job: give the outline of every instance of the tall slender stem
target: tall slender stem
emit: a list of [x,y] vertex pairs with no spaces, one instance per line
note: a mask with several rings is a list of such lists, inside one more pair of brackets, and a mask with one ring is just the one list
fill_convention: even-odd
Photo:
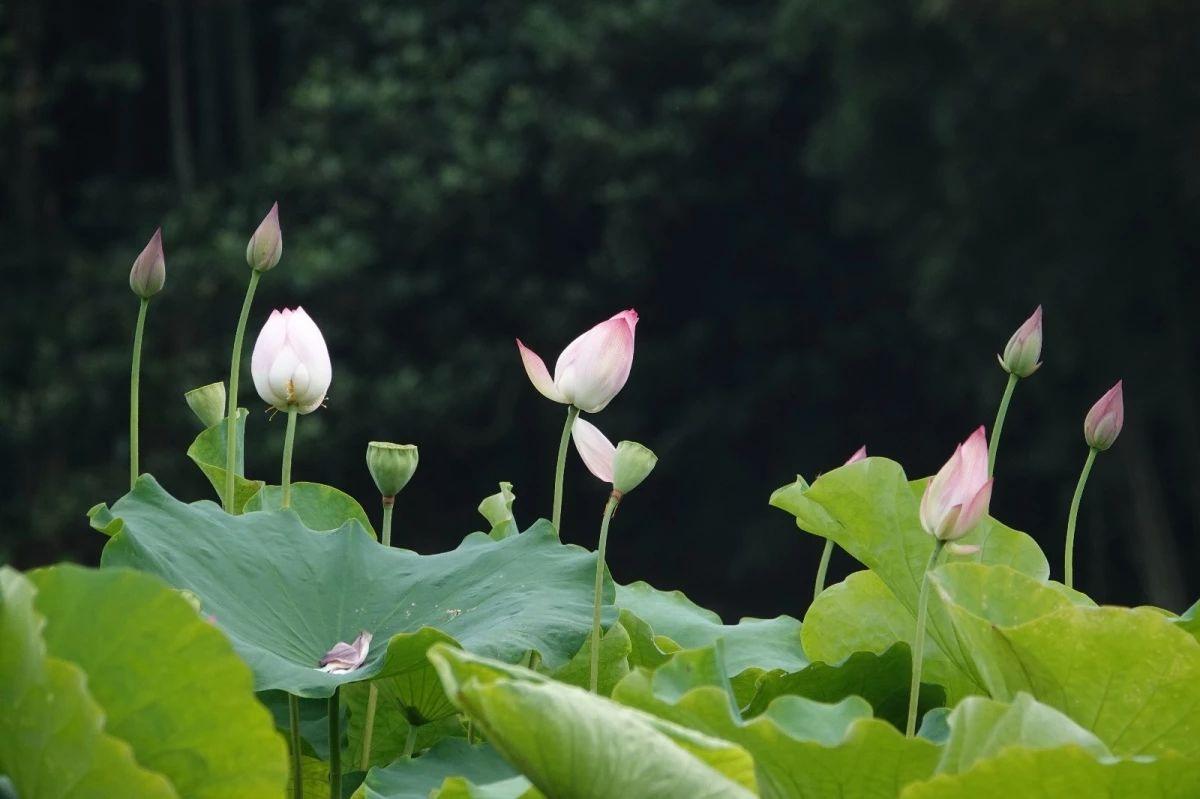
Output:
[[237,419],[240,366],[245,330],[254,295],[262,273],[253,269],[237,325],[232,352],[227,411],[226,472],[225,494],[223,498],[226,512],[237,513],[235,497],[237,454]]
[[295,431],[298,411],[295,404],[288,406],[287,417],[287,423],[282,460],[282,471],[281,475],[282,497],[281,508],[290,508],[291,500],[291,478]]
[[289,721],[291,752],[292,778],[292,799],[303,799],[303,786],[301,756],[301,739],[299,725],[299,702],[298,697],[289,694]]
[[561,436],[557,457],[555,477],[552,521],[557,531],[561,532],[561,513],[566,456],[572,428],[575,420],[580,410],[573,405],[568,407],[566,421]]
[[620,496],[615,490],[605,505],[601,524],[595,577],[593,619],[590,654],[589,688],[592,693],[596,693],[598,688],[602,589],[605,566],[606,546],[611,518],[620,500]]
[[1078,512],[1085,485],[1087,481],[1099,450],[1093,447],[1089,447],[1089,451],[1074,493],[1070,508],[1066,533],[1064,560],[1064,583],[1069,588],[1073,588],[1073,554],[1075,534]]
[[920,681],[922,673],[929,588],[929,572],[934,568],[946,542],[935,538],[935,546],[924,572],[918,600],[918,610],[915,635],[912,651],[912,661],[910,691],[906,729],[906,737],[912,737],[915,733],[918,708]]
[[382,525],[382,542],[384,546],[391,546],[392,523],[394,504],[394,497],[383,497]]
[[132,356],[130,398],[130,426],[129,430],[130,450],[130,487],[133,488],[140,473],[139,464],[139,405],[141,358],[145,321],[149,302],[148,298],[141,298],[135,329]]
[[340,723],[340,688],[336,688],[329,699],[328,712],[329,748],[330,753],[329,772],[329,799],[341,799],[341,769],[340,762],[341,746]]
[[412,757],[415,747],[417,736],[417,732],[418,728],[416,724],[410,723],[402,756],[407,759]]
[[1009,404],[1019,378],[1016,374],[1010,373],[997,413],[993,427],[989,445],[989,454],[988,475],[992,476],[1001,433],[1005,420]]
[[814,601],[818,598],[824,589],[829,564],[834,546],[834,542],[830,539],[826,539],[815,580],[813,598]]

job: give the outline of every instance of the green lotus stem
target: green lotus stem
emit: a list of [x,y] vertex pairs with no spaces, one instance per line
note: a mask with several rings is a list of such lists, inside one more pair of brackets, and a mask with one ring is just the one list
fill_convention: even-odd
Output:
[[376,709],[378,698],[378,689],[373,681],[369,686],[369,691],[365,722],[362,738],[362,752],[360,762],[360,770],[364,771],[368,770],[370,763],[370,757]]
[[149,300],[141,297],[135,329],[132,356],[130,397],[130,427],[129,431],[130,447],[130,486],[132,490],[140,473],[139,466],[139,402],[141,359],[145,322]]
[[261,277],[261,272],[251,269],[251,276],[237,325],[232,353],[227,412],[226,477],[224,502],[226,512],[233,514],[237,513],[234,496],[236,483],[237,425],[238,394],[241,359],[245,329],[256,288]]
[[561,532],[561,511],[563,495],[563,486],[567,449],[574,422],[580,410],[573,405],[568,407],[566,421],[561,435],[557,458],[555,476],[552,521],[557,531]]
[[391,546],[392,523],[394,504],[394,497],[383,497],[382,527],[382,542],[384,546]]
[[1085,485],[1087,481],[1099,450],[1090,446],[1088,453],[1071,502],[1066,533],[1064,561],[1064,584],[1069,588],[1073,588],[1073,550],[1078,512]]
[[292,775],[292,799],[303,799],[303,787],[301,757],[301,739],[299,725],[299,697],[289,694],[288,700],[289,710],[289,721]]
[[912,667],[906,733],[906,737],[913,737],[916,730],[916,719],[918,711],[919,690],[922,671],[929,588],[929,572],[934,568],[946,542],[935,538],[935,546],[924,572],[918,600],[918,610],[915,636],[912,651]]
[[606,549],[610,520],[620,500],[620,496],[615,490],[607,502],[604,511],[601,524],[597,558],[594,593],[593,622],[591,640],[589,679],[589,690],[593,693],[597,693],[598,687],[600,642],[601,630],[601,601]]
[[814,587],[813,600],[815,601],[824,590],[828,567],[834,546],[834,542],[828,538],[825,543],[824,547],[816,575]]
[[989,445],[989,453],[988,476],[992,476],[1001,433],[1012,396],[1019,378],[1016,374],[1010,374],[997,412]]
[[339,725],[340,719],[339,687],[335,689],[329,699],[328,710],[328,724],[330,753],[329,776],[329,799],[341,799],[341,769],[340,765],[341,741]]
[[282,495],[281,508],[289,508],[291,503],[291,476],[296,422],[298,410],[294,404],[289,406],[287,413],[287,423],[282,461],[282,473],[281,477]]
[[466,721],[466,731],[467,741],[469,745],[473,745],[475,741],[473,721],[469,716]]
[[410,722],[402,757],[406,759],[411,759],[414,751],[417,737],[417,725]]

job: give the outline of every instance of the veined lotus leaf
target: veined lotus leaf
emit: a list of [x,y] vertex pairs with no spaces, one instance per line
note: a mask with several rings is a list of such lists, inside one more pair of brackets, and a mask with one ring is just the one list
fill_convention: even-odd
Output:
[[450,698],[475,721],[493,746],[546,796],[567,799],[746,799],[755,795],[753,762],[743,748],[672,723],[532,672],[439,645],[429,652]]
[[[591,627],[595,554],[560,542],[550,523],[540,522],[523,533],[485,546],[467,542],[451,552],[424,556],[402,549],[382,547],[354,521],[329,534],[310,531],[290,509],[229,516],[212,502],[182,503],[170,496],[152,477],[145,476],[111,510],[94,513],[92,523],[104,525],[111,536],[102,556],[104,566],[129,566],[158,575],[171,585],[192,591],[254,671],[257,690],[280,689],[305,697],[327,697],[341,684],[410,673],[429,667],[424,654],[433,643],[451,643],[501,660],[516,661],[532,649],[550,669],[566,663],[582,644]],[[341,674],[322,671],[318,661],[337,641],[350,642],[364,629],[375,637],[362,667]],[[606,624],[616,619],[611,581],[604,588]]]
[[[346,522],[352,520],[358,522],[373,538],[377,536],[364,509],[354,498],[331,486],[308,482],[296,482],[291,485],[292,494],[290,507],[310,529],[318,531],[331,531],[339,528]],[[279,510],[282,506],[282,486],[265,485],[246,502],[242,510],[246,512],[265,510]]]

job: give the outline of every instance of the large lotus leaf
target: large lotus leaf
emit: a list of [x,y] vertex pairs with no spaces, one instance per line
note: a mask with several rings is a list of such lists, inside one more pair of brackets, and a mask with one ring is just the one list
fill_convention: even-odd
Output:
[[958,564],[941,567],[933,576],[938,602],[950,613],[961,640],[974,655],[976,668],[994,698],[1006,701],[1022,691],[1063,712],[1094,733],[1118,756],[1181,754],[1193,757],[1200,755],[1200,642],[1160,613],[1152,610],[1064,605],[1056,607],[1050,589],[1005,567]]
[[[719,656],[710,649],[682,653],[654,673],[640,668],[619,683],[613,695],[616,700],[708,734],[742,745],[754,758],[761,796],[776,799],[821,799],[832,796],[854,799],[894,798],[904,784],[931,775],[939,754],[936,746],[921,738],[907,739],[889,723],[873,718],[870,704],[858,697],[849,697],[836,704],[820,703],[794,695],[777,698],[762,715],[746,722],[739,719],[726,691],[713,683],[713,676],[720,671]],[[687,662],[686,668],[674,668],[677,658]],[[693,687],[684,691],[688,679]]]
[[[911,651],[906,643],[895,643],[880,654],[868,651],[855,652],[843,660],[830,664],[818,661],[797,672],[769,672],[758,681],[754,695],[744,712],[744,716],[751,717],[762,713],[773,700],[782,695],[795,695],[822,702],[833,703],[850,696],[861,696],[872,706],[875,715],[902,729],[906,721],[911,675]],[[945,692],[941,687],[922,682],[919,706],[922,713],[945,703]]]
[[[227,419],[221,422],[201,432],[187,450],[188,457],[198,466],[208,479],[223,503],[227,473],[226,466]],[[249,480],[244,477],[244,451],[245,427],[249,411],[239,407],[236,426],[235,507],[239,513],[245,505],[265,484],[260,480]]]
[[[551,669],[566,663],[582,644],[591,627],[595,554],[561,543],[550,524],[542,521],[522,534],[483,545],[466,541],[452,552],[423,556],[402,549],[382,547],[354,521],[331,533],[313,533],[293,511],[256,512],[233,518],[211,502],[181,504],[148,476],[141,477],[131,493],[92,518],[112,536],[103,553],[102,564],[130,566],[154,573],[173,585],[194,592],[254,671],[258,690],[282,689],[299,696],[327,697],[341,684],[408,673],[429,667],[424,653],[435,642],[450,642],[502,660],[515,661],[533,649]],[[374,634],[370,654],[362,667],[347,674],[329,674],[317,668],[320,658],[338,641],[352,641],[363,629]],[[610,625],[617,615],[610,604],[604,614]],[[603,595],[611,603],[612,583],[606,582]]]
[[[358,523],[374,537],[375,532],[365,511],[356,500],[338,489],[322,484],[307,482],[292,483],[291,490],[290,507],[310,529],[318,531],[333,531],[352,520]],[[280,510],[282,506],[282,486],[266,485],[245,503],[243,512],[266,510]]]
[[87,691],[88,677],[80,667],[49,654],[41,633],[46,619],[34,606],[35,588],[29,579],[8,567],[0,567],[0,709],[0,774],[6,775],[21,799],[103,799],[125,796],[147,799],[179,799],[179,795],[164,776],[140,766],[129,743],[105,731],[105,711]]
[[[872,571],[860,571],[850,575],[843,581],[828,587],[811,604],[804,618],[802,640],[805,653],[816,662],[839,663],[863,651],[880,655],[900,643],[909,647],[915,635],[915,616],[899,602],[879,577]],[[943,687],[949,704],[953,704],[966,696],[985,692],[969,668],[958,666],[933,642],[927,640],[924,654],[923,681]]]
[[543,795],[488,744],[472,745],[461,739],[448,739],[440,742],[419,758],[401,759],[383,768],[371,769],[354,799],[535,799]]
[[617,586],[617,606],[649,625],[656,638],[665,637],[670,641],[665,644],[666,650],[702,648],[721,641],[726,670],[731,678],[740,703],[748,702],[753,693],[755,683],[764,672],[776,670],[787,672],[798,671],[809,664],[801,643],[801,623],[790,616],[781,616],[771,619],[744,618],[736,625],[726,625],[716,613],[696,605],[680,591],[662,591],[640,581],[627,586]]
[[753,761],[740,747],[621,705],[578,688],[554,681],[525,669],[512,667],[440,645],[429,652],[449,695],[483,730],[491,744],[544,794],[559,799],[745,799],[755,795]]

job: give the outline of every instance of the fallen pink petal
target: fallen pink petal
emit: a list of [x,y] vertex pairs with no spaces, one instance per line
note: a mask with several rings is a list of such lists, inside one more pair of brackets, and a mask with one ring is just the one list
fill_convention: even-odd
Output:
[[368,656],[373,633],[362,631],[352,643],[338,642],[322,657],[319,663],[321,670],[333,674],[344,674],[356,670],[361,666]]

